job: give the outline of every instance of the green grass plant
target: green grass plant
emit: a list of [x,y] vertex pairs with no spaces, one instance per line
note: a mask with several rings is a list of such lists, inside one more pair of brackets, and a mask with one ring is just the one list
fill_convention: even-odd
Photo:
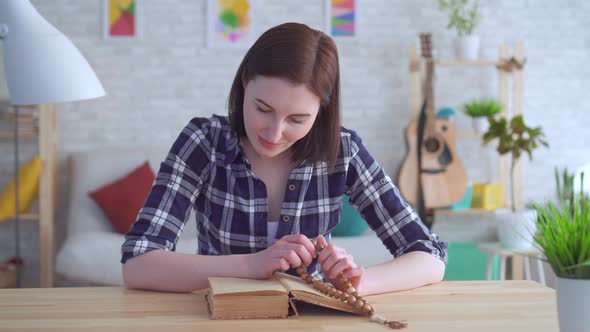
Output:
[[[590,197],[583,192],[583,187],[575,199],[557,204],[550,202],[543,204],[533,204],[533,208],[537,211],[537,230],[534,236],[535,244],[543,251],[546,260],[551,266],[558,277],[576,279],[590,279]],[[581,181],[583,182],[583,173]]]
[[494,116],[502,111],[502,105],[496,100],[492,98],[487,99],[475,99],[463,105],[463,112],[467,115],[471,117],[485,117]]

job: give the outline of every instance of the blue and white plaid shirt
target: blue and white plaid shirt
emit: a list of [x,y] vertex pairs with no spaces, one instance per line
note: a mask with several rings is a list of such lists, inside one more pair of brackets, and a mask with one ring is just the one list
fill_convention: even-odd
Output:
[[[195,118],[183,129],[160,168],[154,184],[136,221],[127,234],[122,247],[122,263],[135,256],[157,249],[173,251],[191,209],[195,209],[198,233],[198,255],[221,255],[254,253],[269,247],[267,236],[268,206],[265,184],[253,174],[242,147],[229,125],[227,117],[214,116],[210,118]],[[313,239],[323,234],[328,239],[331,231],[340,221],[342,199],[345,194],[349,196],[351,205],[357,209],[394,257],[413,251],[423,251],[444,260],[444,243],[428,230],[411,207],[403,199],[389,177],[367,151],[354,131],[342,129],[340,153],[333,170],[329,172],[325,161],[314,165],[303,161],[289,175],[276,238],[299,233]],[[308,272],[317,278],[323,277],[316,261],[308,267]]]

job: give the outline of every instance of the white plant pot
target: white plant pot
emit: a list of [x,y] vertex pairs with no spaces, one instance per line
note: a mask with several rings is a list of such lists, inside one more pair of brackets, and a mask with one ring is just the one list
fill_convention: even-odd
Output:
[[486,132],[489,128],[489,123],[487,119],[487,117],[475,117],[473,118],[472,119],[472,124],[474,132],[478,134],[482,134]]
[[590,317],[589,313],[590,305],[590,280],[572,279],[557,277],[556,287],[557,289],[557,303],[559,322],[560,332],[569,332],[590,331]]
[[479,56],[479,37],[471,35],[469,36],[458,37],[454,40],[455,54],[457,60],[477,60]]
[[533,236],[536,230],[536,210],[517,210],[516,212],[506,209],[496,210],[495,218],[498,236],[501,246],[507,249],[522,250],[529,250],[534,248],[533,241]]

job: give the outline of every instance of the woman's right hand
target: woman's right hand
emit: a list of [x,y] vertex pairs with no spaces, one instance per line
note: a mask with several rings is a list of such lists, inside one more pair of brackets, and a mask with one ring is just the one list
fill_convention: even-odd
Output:
[[271,277],[274,272],[278,270],[285,271],[291,268],[296,268],[302,265],[308,266],[316,256],[316,252],[315,247],[311,240],[304,235],[300,234],[291,234],[283,237],[269,247],[261,251],[251,255],[251,260],[249,265],[251,270],[251,274],[254,279],[267,279]]

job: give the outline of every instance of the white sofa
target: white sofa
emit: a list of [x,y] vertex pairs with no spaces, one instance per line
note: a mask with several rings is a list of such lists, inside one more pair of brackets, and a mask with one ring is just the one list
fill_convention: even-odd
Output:
[[[97,285],[123,285],[120,258],[120,247],[124,240],[124,235],[117,233],[100,209],[87,194],[92,191],[125,175],[144,161],[149,160],[150,165],[156,173],[169,148],[151,148],[149,149],[122,149],[118,150],[108,149],[72,153],[70,157],[70,193],[65,240],[60,246],[56,259],[56,271],[68,280]],[[385,247],[372,230],[368,229],[363,235],[354,237],[333,237],[333,243],[343,247],[354,256],[357,263],[368,266],[383,262],[392,257]],[[194,214],[185,226],[177,245],[177,251],[191,254],[197,253],[197,241]]]

